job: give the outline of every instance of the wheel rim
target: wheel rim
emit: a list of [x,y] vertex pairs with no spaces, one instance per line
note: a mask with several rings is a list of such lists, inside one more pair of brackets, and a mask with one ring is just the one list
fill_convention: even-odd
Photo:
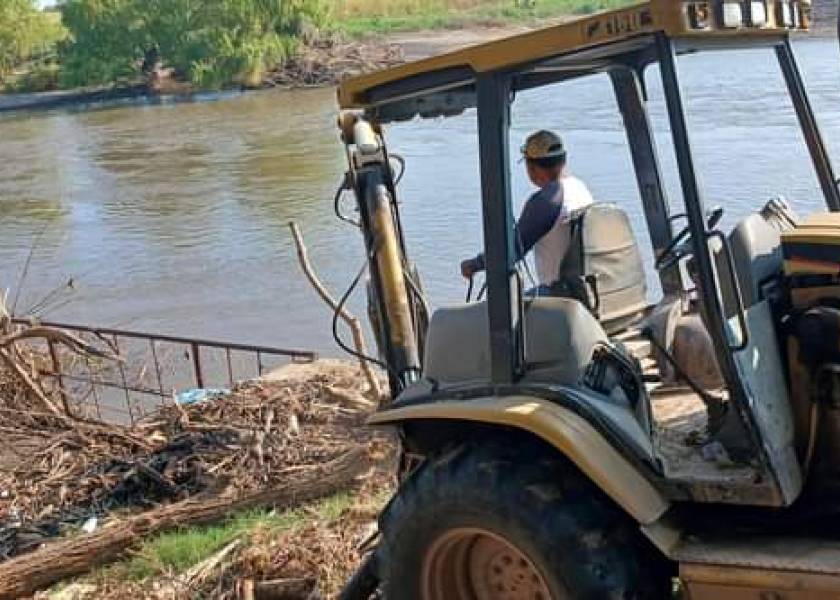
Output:
[[528,556],[511,543],[500,536],[482,529],[470,528],[458,528],[446,532],[433,543],[424,557],[422,573],[422,600],[561,600],[552,596],[544,578]]

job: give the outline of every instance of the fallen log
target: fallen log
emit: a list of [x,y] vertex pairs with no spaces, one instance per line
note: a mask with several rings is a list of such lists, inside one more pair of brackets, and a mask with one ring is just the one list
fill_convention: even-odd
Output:
[[94,568],[119,558],[146,537],[181,527],[213,523],[237,511],[268,506],[283,509],[328,496],[349,487],[369,466],[364,449],[356,447],[331,461],[294,476],[279,487],[242,496],[224,495],[211,498],[193,498],[162,507],[106,525],[101,530],[50,543],[35,551],[0,564],[0,600],[28,596],[64,579],[83,574]]

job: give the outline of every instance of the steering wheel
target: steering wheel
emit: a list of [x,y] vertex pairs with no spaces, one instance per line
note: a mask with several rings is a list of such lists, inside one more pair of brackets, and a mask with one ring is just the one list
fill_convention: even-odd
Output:
[[[656,260],[654,266],[656,270],[661,270],[669,268],[686,256],[691,254],[693,245],[690,235],[690,229],[687,224],[668,244]],[[724,213],[723,207],[717,206],[710,211],[707,218],[707,225],[709,230],[714,229],[721,219]]]

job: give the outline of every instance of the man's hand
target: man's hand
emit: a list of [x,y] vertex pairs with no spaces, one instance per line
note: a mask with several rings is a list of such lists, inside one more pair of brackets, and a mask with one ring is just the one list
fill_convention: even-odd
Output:
[[461,262],[461,273],[464,278],[468,279],[472,278],[475,273],[479,270],[475,259],[467,259]]

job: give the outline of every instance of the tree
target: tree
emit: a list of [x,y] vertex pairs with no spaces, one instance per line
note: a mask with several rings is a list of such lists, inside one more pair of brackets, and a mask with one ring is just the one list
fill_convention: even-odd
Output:
[[306,23],[322,26],[328,17],[322,0],[67,0],[61,7],[64,22],[72,37],[62,48],[64,84],[72,86],[109,83],[139,77],[150,52],[166,66],[173,68],[180,75],[203,87],[218,87],[245,79],[284,59],[292,52]]
[[33,0],[0,0],[0,82],[4,79],[13,69],[37,53],[43,52],[52,41],[55,34],[51,30],[56,29],[57,25],[50,17],[37,9]]

